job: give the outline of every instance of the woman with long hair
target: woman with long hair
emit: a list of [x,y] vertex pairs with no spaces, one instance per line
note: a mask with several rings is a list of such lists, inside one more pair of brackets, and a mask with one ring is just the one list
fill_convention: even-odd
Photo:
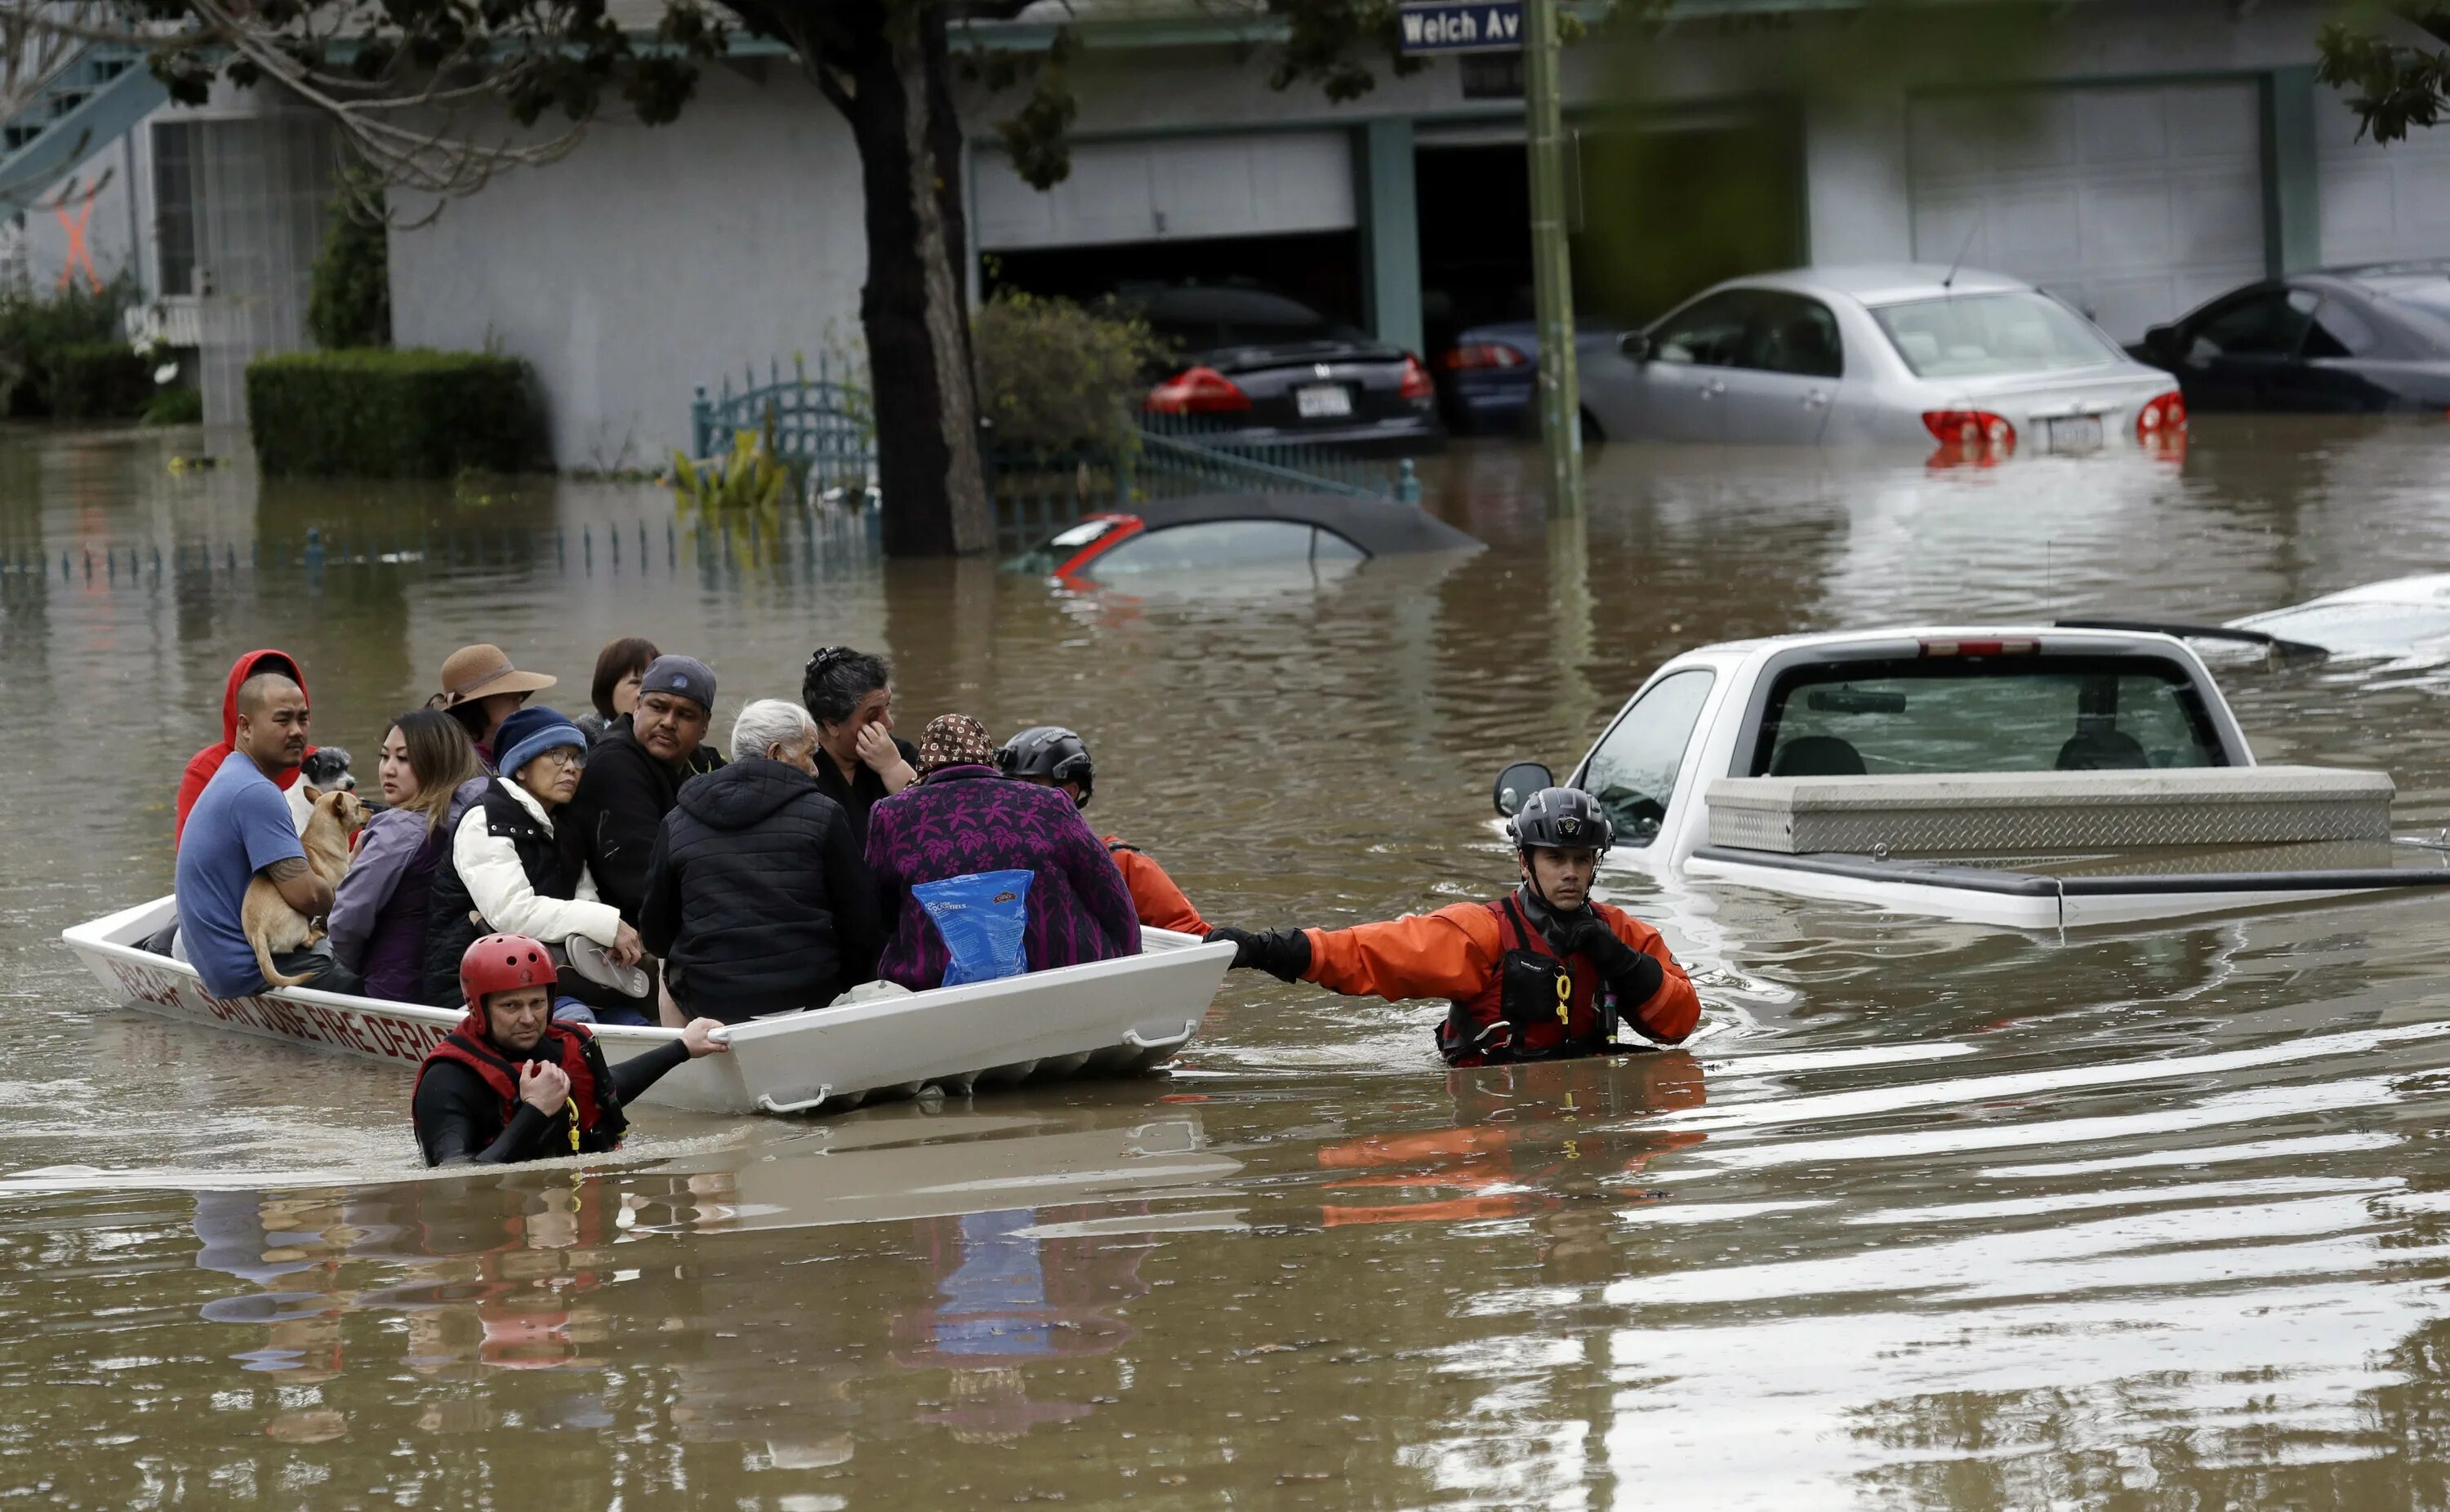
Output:
[[367,996],[397,1001],[420,1001],[431,882],[457,813],[482,794],[483,766],[461,721],[447,712],[428,709],[403,714],[394,721],[383,740],[379,773],[385,806],[365,828],[350,866],[338,887],[328,924],[335,956],[361,974]]

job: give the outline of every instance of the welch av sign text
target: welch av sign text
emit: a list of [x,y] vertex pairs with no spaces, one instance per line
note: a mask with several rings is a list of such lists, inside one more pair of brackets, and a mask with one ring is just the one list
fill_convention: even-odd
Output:
[[1473,3],[1459,3],[1455,0],[1427,0],[1399,7],[1399,35],[1404,54],[1502,51],[1519,50],[1522,45],[1523,0],[1477,0]]

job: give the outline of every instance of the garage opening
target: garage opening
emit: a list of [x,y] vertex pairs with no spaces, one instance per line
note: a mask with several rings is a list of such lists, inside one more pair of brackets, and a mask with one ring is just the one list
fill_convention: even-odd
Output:
[[[1757,113],[1671,125],[1585,122],[1576,125],[1572,251],[1578,320],[1584,326],[1642,323],[1719,280],[1799,263],[1805,260],[1805,208],[1800,126],[1789,113]],[[1426,335],[1431,351],[1445,351],[1467,326],[1532,318],[1527,163],[1519,128],[1479,129],[1468,134],[1424,130],[1415,162]]]
[[1434,353],[1451,349],[1461,329],[1494,322],[1533,318],[1527,160],[1519,133],[1514,139],[1420,146],[1415,152],[1415,196],[1419,228],[1425,344]]
[[1252,284],[1289,296],[1345,324],[1366,325],[1357,233],[1347,231],[1266,237],[1241,237],[989,252],[983,262],[983,290],[1010,287],[1037,294],[1090,300],[1130,284],[1199,282]]

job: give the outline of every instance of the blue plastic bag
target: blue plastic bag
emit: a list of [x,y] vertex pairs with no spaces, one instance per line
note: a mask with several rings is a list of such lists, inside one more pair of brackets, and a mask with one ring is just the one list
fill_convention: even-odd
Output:
[[941,985],[951,986],[1021,975],[1027,970],[1024,948],[1027,891],[1035,874],[1027,870],[1016,869],[966,875],[916,885],[911,889],[944,940],[950,959]]

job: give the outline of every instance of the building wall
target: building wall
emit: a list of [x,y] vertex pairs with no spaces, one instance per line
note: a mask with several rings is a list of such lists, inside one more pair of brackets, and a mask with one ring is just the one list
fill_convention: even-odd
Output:
[[796,74],[775,67],[762,85],[729,69],[710,69],[680,123],[652,130],[609,114],[570,156],[546,167],[510,170],[474,196],[446,204],[429,225],[393,232],[390,254],[396,343],[459,349],[496,347],[532,363],[547,401],[554,457],[565,468],[654,466],[689,442],[691,390],[755,364],[856,349],[865,260],[863,200],[857,156],[841,116]]
[[[552,410],[554,453],[566,467],[651,464],[687,440],[690,395],[745,364],[857,351],[857,307],[865,268],[861,179],[846,126],[788,68],[776,61],[762,76],[710,69],[679,124],[655,130],[607,118],[570,158],[541,169],[515,170],[423,227],[393,235],[394,320],[399,341],[462,349],[496,345],[534,364]],[[1567,104],[1587,116],[1629,96],[1661,119],[1799,100],[1810,256],[1823,262],[1901,260],[1914,252],[1913,106],[1968,82],[1938,48],[1893,67],[1867,25],[1842,15],[1805,15],[1773,29],[1681,28],[1568,50]],[[1360,244],[1381,329],[1418,329],[1418,300],[1388,255],[1406,235],[1408,156],[1387,129],[1519,123],[1519,106],[1465,100],[1450,62],[1403,80],[1384,75],[1361,101],[1334,105],[1313,85],[1269,88],[1267,51],[1218,45],[1129,51],[1092,47],[1071,64],[1084,142],[1344,128],[1366,158]],[[2225,79],[2257,89],[2292,69],[2302,83],[2322,12],[2314,0],[2110,0],[2062,8],[2045,39],[2014,53],[2032,89]],[[2303,246],[2329,259],[2450,251],[2450,133],[2387,151],[2349,141],[2337,97],[2325,89],[2313,102],[2313,171],[2270,190],[2273,205],[2304,204],[2305,235],[2285,209],[2288,263]],[[995,124],[1021,100],[962,84],[961,107],[973,145],[992,145]],[[1978,8],[1915,9],[1917,29],[1985,24]]]
[[84,287],[127,276],[149,290],[145,217],[150,212],[146,183],[149,162],[143,127],[100,149],[59,183],[45,189],[34,205],[9,216],[0,228],[0,266],[10,280],[38,295],[49,296],[73,282]]

